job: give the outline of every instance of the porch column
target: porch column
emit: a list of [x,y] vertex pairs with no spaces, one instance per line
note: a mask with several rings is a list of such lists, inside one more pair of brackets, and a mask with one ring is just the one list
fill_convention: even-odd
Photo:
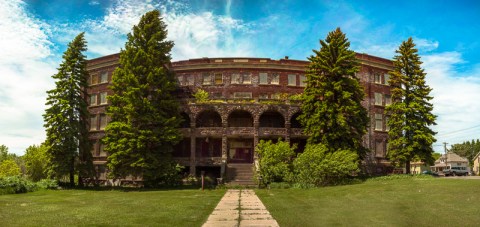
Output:
[[195,155],[196,147],[196,128],[194,120],[192,123],[191,121],[191,137],[190,157],[190,174],[194,176],[196,175],[196,153]]
[[223,117],[222,124],[222,150],[221,169],[221,177],[224,178],[226,177],[226,166],[228,158],[228,140],[227,136],[228,124],[226,119],[224,118]]
[[289,120],[286,120],[285,123],[286,132],[285,139],[286,142],[290,142],[291,130],[291,124]]

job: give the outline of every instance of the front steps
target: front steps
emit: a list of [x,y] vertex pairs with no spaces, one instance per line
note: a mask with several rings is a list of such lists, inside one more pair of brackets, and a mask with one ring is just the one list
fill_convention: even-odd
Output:
[[253,179],[254,176],[253,165],[252,163],[245,163],[247,164],[241,163],[238,164],[234,163],[230,163],[228,164],[227,165],[226,172],[227,184],[230,185],[250,186],[254,186],[256,185]]

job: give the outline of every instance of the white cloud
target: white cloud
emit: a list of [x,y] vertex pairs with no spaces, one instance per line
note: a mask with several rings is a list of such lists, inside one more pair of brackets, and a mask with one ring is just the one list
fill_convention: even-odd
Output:
[[414,38],[413,40],[416,45],[416,48],[421,52],[428,52],[437,49],[439,45],[439,43],[438,41],[434,41],[421,38]]
[[[436,126],[432,127],[438,132],[437,139],[437,145],[439,145],[443,142],[447,142],[450,144],[459,143],[468,140],[480,138],[480,127],[471,127],[480,125],[480,103],[477,101],[480,100],[480,70],[471,72],[467,74],[456,71],[454,66],[463,63],[461,54],[457,52],[444,52],[435,54],[423,55],[421,59],[427,75],[427,82],[432,89],[431,95],[433,96],[434,112],[438,117]],[[437,149],[442,152],[441,146],[437,146]]]
[[50,77],[55,71],[55,64],[47,58],[52,55],[51,50],[52,43],[48,40],[49,26],[26,13],[25,5],[22,1],[9,0],[0,2],[0,47],[2,53],[0,57],[0,74],[2,78],[0,85],[0,126],[0,144],[5,144],[14,153],[21,154],[27,146],[41,143],[45,139],[42,116],[46,95],[45,91],[51,87],[52,83]]

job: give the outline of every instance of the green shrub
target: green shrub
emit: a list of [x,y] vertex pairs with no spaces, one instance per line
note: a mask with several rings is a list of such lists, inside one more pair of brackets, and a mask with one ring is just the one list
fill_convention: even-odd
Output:
[[325,145],[321,144],[317,144],[313,145],[307,145],[304,152],[295,159],[294,164],[296,182],[300,184],[301,187],[310,187],[311,185],[320,186],[335,185],[348,183],[350,181],[349,177],[358,173],[359,171],[358,160],[358,156],[355,151],[343,150],[339,150],[335,152],[329,152]]
[[38,188],[45,189],[57,189],[58,187],[59,186],[57,181],[52,179],[43,179],[38,182],[37,183]]
[[0,177],[18,176],[21,175],[21,171],[20,168],[16,162],[12,159],[8,159],[1,162],[0,163]]
[[197,103],[198,101],[199,103],[208,101],[209,95],[209,93],[202,89],[197,89],[197,90],[193,95]]
[[261,176],[264,183],[281,182],[290,182],[293,177],[293,158],[296,156],[294,151],[296,147],[295,145],[291,147],[289,143],[280,140],[274,144],[271,140],[267,141],[261,140],[255,149],[259,156],[259,170],[257,171],[257,175]]
[[4,177],[0,178],[0,194],[14,194],[30,192],[34,191],[38,189],[36,184],[22,177],[16,176],[11,176],[9,177]]

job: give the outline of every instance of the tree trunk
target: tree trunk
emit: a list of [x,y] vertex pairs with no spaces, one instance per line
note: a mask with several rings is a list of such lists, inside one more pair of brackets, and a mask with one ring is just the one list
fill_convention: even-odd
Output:
[[73,187],[75,186],[74,177],[74,158],[72,158],[70,167],[70,171],[69,176],[70,174],[69,178],[70,176],[70,186]]
[[410,174],[411,173],[410,168],[411,168],[410,165],[410,159],[408,159],[405,164],[406,172],[406,174]]

